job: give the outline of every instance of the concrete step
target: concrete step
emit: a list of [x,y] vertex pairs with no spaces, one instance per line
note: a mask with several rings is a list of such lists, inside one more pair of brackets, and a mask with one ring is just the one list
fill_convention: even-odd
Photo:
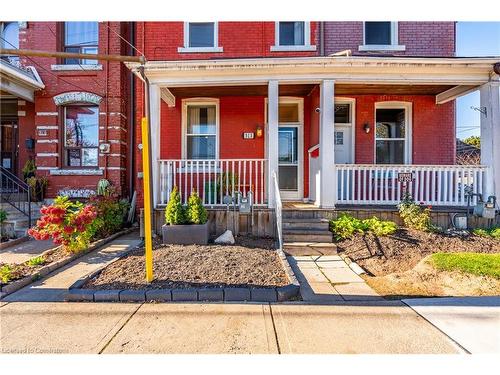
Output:
[[283,221],[283,229],[286,230],[290,229],[297,230],[314,230],[318,231],[325,230],[329,230],[329,224],[328,220],[324,219],[319,219],[315,218],[313,219],[287,219]]
[[331,242],[333,238],[332,233],[328,232],[323,232],[316,234],[308,232],[290,233],[283,233],[283,240],[286,242],[309,242],[313,243],[326,242]]
[[283,249],[286,254],[294,256],[320,255],[337,255],[337,248],[336,244],[329,242],[285,242],[283,245]]
[[327,210],[315,209],[309,210],[305,210],[283,209],[282,214],[283,220],[296,219],[327,219],[331,215],[331,211]]

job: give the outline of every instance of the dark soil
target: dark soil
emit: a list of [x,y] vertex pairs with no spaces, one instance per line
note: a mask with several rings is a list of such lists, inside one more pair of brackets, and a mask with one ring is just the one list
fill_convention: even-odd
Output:
[[145,271],[144,248],[137,249],[125,257],[109,265],[98,275],[86,283],[82,288],[101,289],[149,289],[203,287],[237,287],[241,286],[260,287],[273,287],[287,285],[289,281],[276,252],[273,248],[274,243],[273,239],[260,239],[249,237],[238,237],[236,245],[167,245],[155,246],[153,253],[154,275],[155,279],[151,284],[145,283]]
[[431,233],[413,230],[399,229],[394,235],[379,237],[369,233],[364,235],[357,235],[351,239],[338,242],[338,251],[344,253],[363,267],[366,271],[375,276],[383,276],[397,272],[402,272],[412,269],[426,256],[437,252],[463,252],[500,253],[500,240],[487,237],[482,237],[473,235],[461,236],[442,233]]
[[[44,262],[37,265],[31,266],[26,263],[18,264],[9,264],[12,268],[11,277],[9,283],[37,273],[39,269],[48,265],[52,263],[71,256],[72,255],[61,247],[58,247],[54,249],[49,251],[43,256]],[[0,267],[5,266],[6,263],[0,262]],[[0,284],[5,285],[4,282]]]

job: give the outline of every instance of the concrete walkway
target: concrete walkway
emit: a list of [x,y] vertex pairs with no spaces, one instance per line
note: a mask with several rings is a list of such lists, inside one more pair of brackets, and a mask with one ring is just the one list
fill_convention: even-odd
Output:
[[500,354],[500,296],[494,297],[461,297],[439,298],[406,299],[402,301],[405,303],[427,320],[455,341],[469,352],[474,354],[478,353],[487,354]]
[[32,239],[9,247],[4,249],[0,250],[0,263],[4,263],[19,264],[23,263],[32,258],[41,255],[45,251],[50,249],[56,247],[52,240],[40,241],[36,241]]
[[343,301],[383,301],[383,298],[367,285],[363,279],[358,275],[337,255],[321,256],[292,256],[287,258],[300,284],[300,289],[303,300],[309,303],[333,303]]
[[17,292],[7,296],[1,301],[6,302],[22,301],[25,302],[62,302],[66,293],[68,288],[79,278],[109,263],[131,248],[135,247],[141,243],[137,233],[134,232],[129,234],[119,237],[98,250],[83,256],[63,267],[53,272],[43,279],[27,286]]

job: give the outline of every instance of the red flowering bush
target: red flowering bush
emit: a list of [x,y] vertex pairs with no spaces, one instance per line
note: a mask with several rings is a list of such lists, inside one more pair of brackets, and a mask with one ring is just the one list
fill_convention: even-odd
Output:
[[55,244],[62,244],[66,250],[73,252],[77,252],[85,249],[89,246],[90,242],[96,231],[95,224],[97,215],[97,211],[93,205],[85,205],[79,202],[71,202],[68,197],[60,197],[55,198],[53,205],[47,206],[43,206],[40,211],[42,216],[33,228],[29,229],[28,234],[37,240],[47,240],[51,238]]

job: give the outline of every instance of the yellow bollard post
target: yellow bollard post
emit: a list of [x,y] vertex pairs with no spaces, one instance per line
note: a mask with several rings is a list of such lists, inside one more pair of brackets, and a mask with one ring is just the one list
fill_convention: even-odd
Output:
[[142,133],[142,142],[143,180],[144,206],[144,227],[145,249],[146,279],[147,282],[152,282],[153,278],[153,264],[152,241],[152,207],[150,188],[151,181],[149,159],[150,147],[148,133],[149,129],[148,124],[148,120],[145,116],[141,121]]

